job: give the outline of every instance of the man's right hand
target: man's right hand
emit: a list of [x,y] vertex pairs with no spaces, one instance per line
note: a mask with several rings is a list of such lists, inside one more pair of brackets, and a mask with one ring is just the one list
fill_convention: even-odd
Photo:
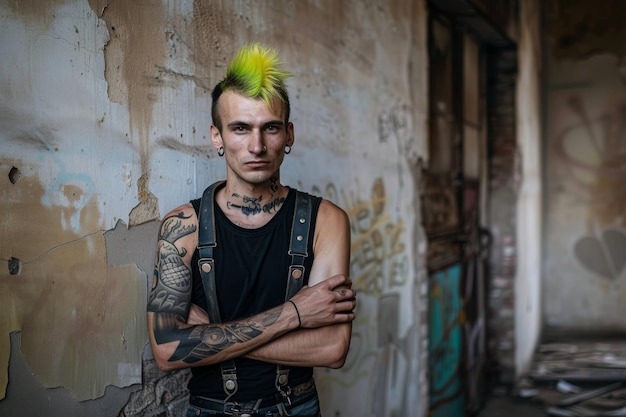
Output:
[[353,321],[355,317],[354,310],[356,306],[356,292],[351,287],[351,280],[346,275],[338,274],[311,287],[303,287],[291,300],[297,307],[301,322],[301,327],[306,328],[316,328],[336,324],[349,322]]

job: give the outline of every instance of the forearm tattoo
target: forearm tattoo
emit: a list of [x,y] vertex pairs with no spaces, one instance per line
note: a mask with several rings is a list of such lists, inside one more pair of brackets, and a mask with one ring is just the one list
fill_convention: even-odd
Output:
[[191,271],[184,263],[182,259],[188,251],[184,248],[179,252],[174,243],[183,237],[196,231],[196,225],[182,226],[182,219],[189,219],[182,212],[164,219],[162,233],[159,239],[159,248],[154,275],[154,284],[148,301],[148,311],[163,313],[170,313],[181,316],[186,316],[189,306],[191,287]]
[[[255,317],[233,322],[222,324],[212,324],[200,326],[196,326],[183,330],[184,336],[181,334],[175,339],[181,342],[169,360],[174,361],[181,360],[187,363],[194,363],[204,358],[217,354],[238,343],[243,343],[253,339],[259,336],[278,319],[282,308],[271,310]],[[155,326],[160,325],[156,321]]]

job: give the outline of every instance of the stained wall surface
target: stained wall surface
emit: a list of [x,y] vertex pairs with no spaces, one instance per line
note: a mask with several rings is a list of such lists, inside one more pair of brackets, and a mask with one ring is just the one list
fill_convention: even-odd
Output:
[[[544,321],[548,328],[577,333],[625,333],[624,306],[626,302],[626,173],[626,81],[624,40],[626,35],[623,25],[626,9],[620,2],[609,9],[600,9],[587,2],[573,2],[572,7],[550,9],[549,28],[551,43],[549,62],[548,105],[546,163],[546,200],[545,257],[543,286],[544,296]],[[573,27],[580,28],[573,37]]]
[[520,180],[516,205],[516,240],[517,252],[513,267],[516,273],[515,284],[515,368],[518,376],[523,375],[531,366],[535,350],[540,337],[541,327],[541,257],[543,252],[541,243],[543,219],[542,214],[543,200],[541,160],[542,151],[540,87],[542,70],[540,34],[541,1],[527,0],[520,4],[520,36],[518,58],[518,73],[516,91],[516,132],[517,148],[520,154],[519,172]]
[[[213,181],[223,177],[224,165],[209,142],[210,89],[220,79],[233,52],[246,42],[259,41],[277,47],[293,77],[289,82],[297,143],[281,169],[282,182],[322,196],[344,208],[350,216],[352,235],[351,274],[360,297],[348,361],[342,370],[316,372],[324,415],[421,416],[427,407],[425,368],[425,243],[420,227],[418,183],[422,161],[426,161],[426,1],[398,0],[342,1],[157,1],[137,2],[94,0],[0,1],[0,167],[0,259],[6,268],[0,269],[0,389],[0,415],[15,415],[24,391],[46,400],[29,403],[30,415],[63,415],[63,402],[51,400],[60,390],[73,415],[109,415],[120,401],[119,388],[149,396],[135,396],[125,408],[125,415],[148,415],[145,410],[164,399],[150,381],[152,369],[147,368],[145,308],[158,222],[164,213],[197,196]],[[32,377],[13,381],[8,375],[24,375],[27,367]],[[173,375],[177,386],[184,385],[185,373]],[[99,397],[99,406],[86,406]]]

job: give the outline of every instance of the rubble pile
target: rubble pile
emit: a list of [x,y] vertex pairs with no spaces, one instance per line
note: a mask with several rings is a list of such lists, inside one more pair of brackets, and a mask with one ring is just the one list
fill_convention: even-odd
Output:
[[547,343],[539,346],[532,368],[525,377],[518,381],[515,395],[542,407],[548,416],[583,417],[626,416],[626,340],[611,340],[609,341],[586,341],[570,343]]

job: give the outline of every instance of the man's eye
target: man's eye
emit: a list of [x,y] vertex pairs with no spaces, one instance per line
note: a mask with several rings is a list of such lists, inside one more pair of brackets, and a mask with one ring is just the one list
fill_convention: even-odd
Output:
[[271,132],[277,132],[279,130],[278,126],[275,126],[271,125],[266,127],[266,131]]

